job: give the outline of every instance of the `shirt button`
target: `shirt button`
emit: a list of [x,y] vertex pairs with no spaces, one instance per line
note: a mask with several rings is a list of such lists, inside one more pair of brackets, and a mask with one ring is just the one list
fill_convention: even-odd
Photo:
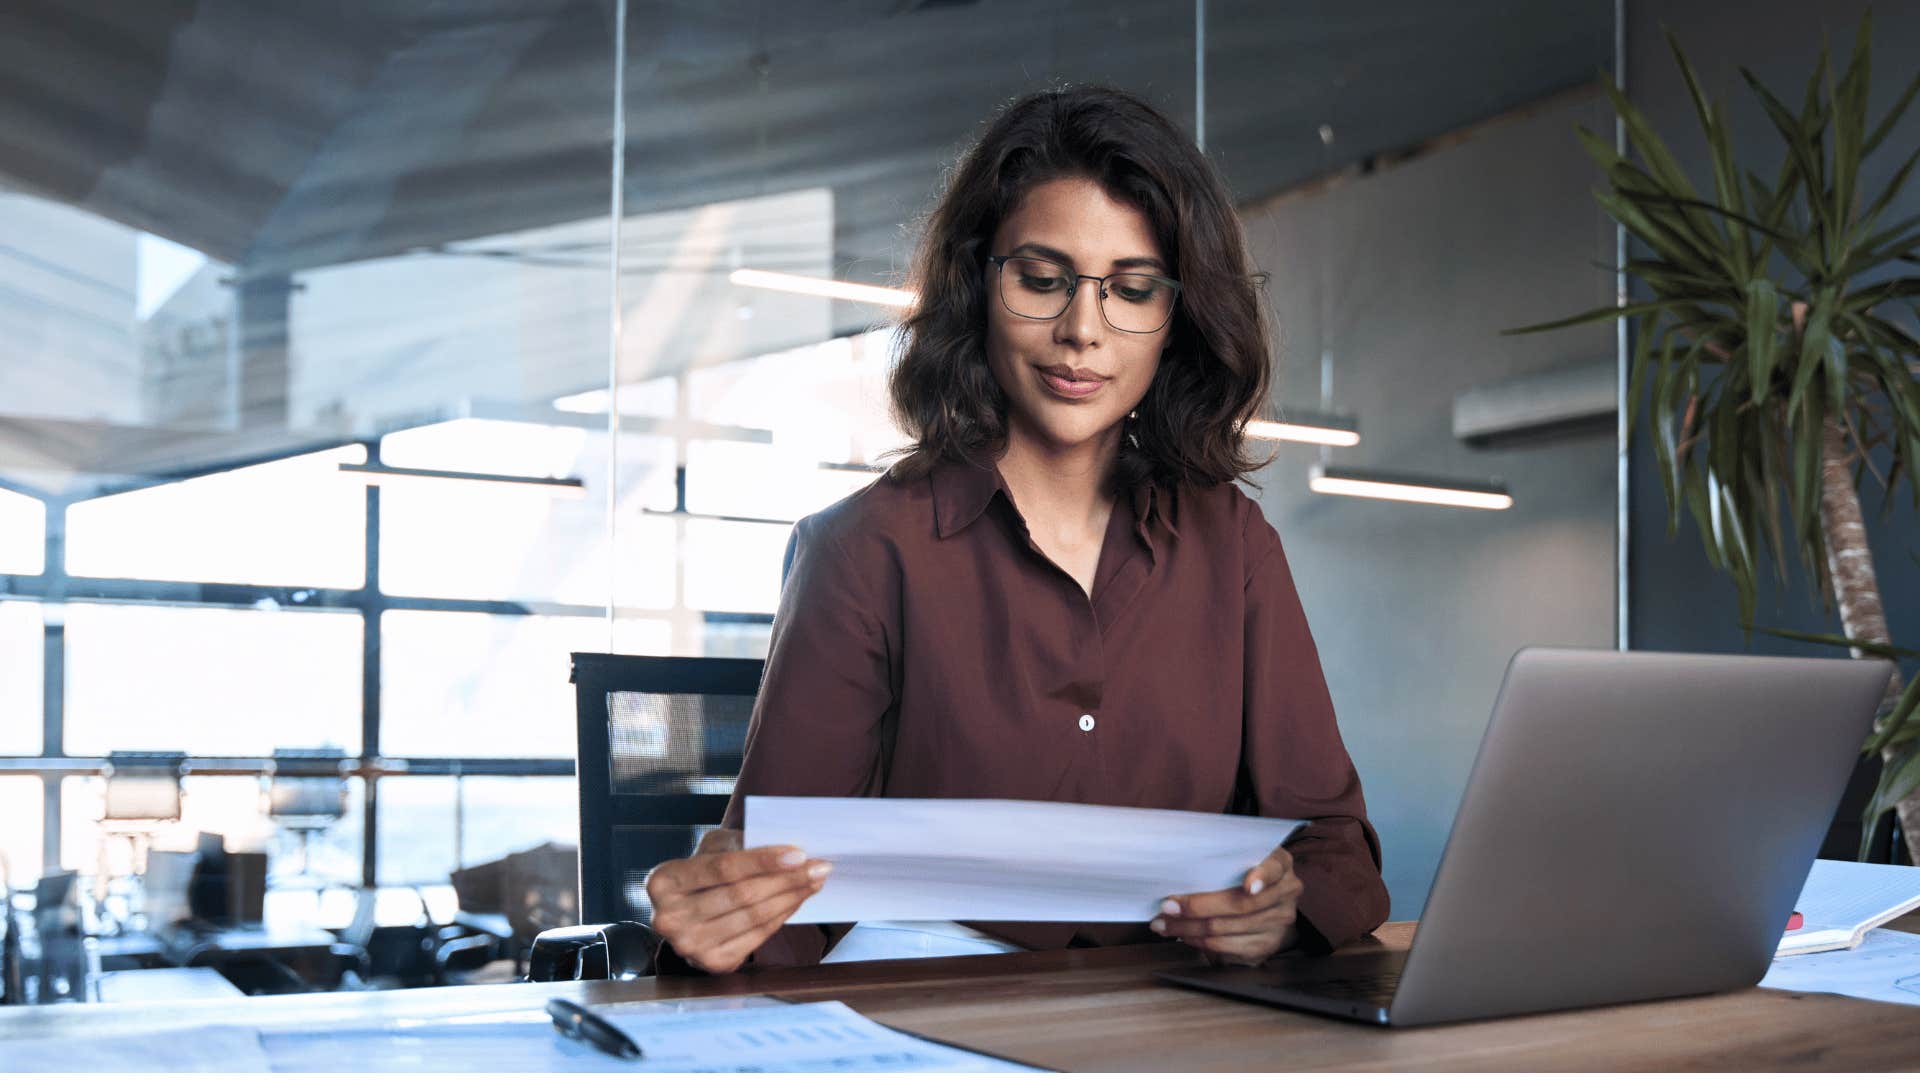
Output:
[[1096,722],[1094,717],[1089,714],[1081,716],[1078,721],[1079,728],[1084,732],[1089,732],[1093,730]]

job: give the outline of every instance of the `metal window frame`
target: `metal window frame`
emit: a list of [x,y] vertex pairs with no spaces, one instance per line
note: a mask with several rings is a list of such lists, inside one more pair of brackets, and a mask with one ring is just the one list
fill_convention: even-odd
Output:
[[[0,599],[63,605],[69,602],[213,607],[238,610],[267,606],[283,609],[359,612],[363,626],[360,753],[336,758],[196,755],[185,758],[182,776],[283,775],[337,775],[363,778],[362,886],[377,886],[379,793],[382,779],[400,777],[549,777],[575,775],[572,758],[472,757],[388,757],[379,752],[382,727],[382,615],[393,610],[491,614],[606,617],[607,607],[539,601],[479,600],[387,595],[379,585],[381,493],[377,484],[366,487],[363,584],[359,589],[251,585],[69,575],[65,568],[65,511],[76,502],[222,472],[352,443],[342,442],[176,474],[156,476],[75,498],[4,482],[0,486],[41,500],[45,507],[46,553],[40,575],[0,575]],[[62,827],[61,780],[104,773],[107,757],[68,754],[65,727],[65,619],[61,616],[44,622],[42,678],[42,747],[38,755],[0,756],[0,776],[37,776],[43,781],[43,866],[59,865]],[[708,624],[771,623],[772,616],[759,613],[702,612]],[[616,608],[614,616],[669,617],[669,610]],[[379,438],[361,440],[371,465],[380,462]],[[684,508],[684,469],[676,485]]]

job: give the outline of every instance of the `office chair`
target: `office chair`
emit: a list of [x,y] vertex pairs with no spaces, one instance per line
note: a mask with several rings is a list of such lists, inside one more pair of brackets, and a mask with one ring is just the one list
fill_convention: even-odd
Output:
[[[267,773],[268,814],[276,827],[292,833],[298,838],[301,860],[297,879],[312,883],[311,840],[338,825],[347,812],[348,784],[345,774],[322,776],[283,776],[275,770]],[[335,747],[303,748],[281,747],[275,749],[275,762],[291,759],[327,760],[340,758],[341,750]]]
[[0,1005],[17,1005],[25,1002],[21,929],[14,903],[11,865],[4,853],[0,851]]
[[746,733],[765,662],[755,659],[627,656],[574,652],[572,678],[576,691],[578,739],[577,775],[581,811],[580,850],[581,925],[545,931],[536,937],[528,965],[528,981],[579,978],[630,978],[648,974],[659,938],[646,923],[653,914],[644,883],[656,864],[689,854],[703,834],[721,820],[743,757]]
[[[185,758],[184,752],[114,752],[110,754],[105,774],[102,815],[98,820],[98,863],[101,869],[93,885],[94,908],[103,920],[121,929],[134,922],[144,926],[146,900],[144,876],[154,835],[182,819],[182,777]],[[125,916],[110,916],[107,904],[114,883],[106,871],[108,846],[115,840],[125,841],[129,852]]]

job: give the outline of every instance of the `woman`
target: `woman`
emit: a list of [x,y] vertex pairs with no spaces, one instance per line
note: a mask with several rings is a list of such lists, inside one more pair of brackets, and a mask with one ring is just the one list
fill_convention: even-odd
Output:
[[1373,930],[1388,913],[1378,849],[1277,534],[1233,480],[1254,470],[1240,431],[1265,403],[1271,361],[1260,299],[1228,193],[1208,162],[1176,127],[1135,97],[1102,88],[1032,94],[1006,109],[959,165],[924,232],[912,279],[919,296],[890,385],[895,415],[916,442],[883,479],[795,526],[788,571],[740,778],[724,821],[690,858],[661,864],[648,879],[664,970],[818,962],[846,928],[782,925],[832,870],[793,848],[739,849],[744,795],[1010,798],[1250,813],[1310,821],[1232,889],[1170,897],[1149,925],[982,924],[959,933],[996,950],[1183,939],[1219,962],[1258,963],[1286,948],[1330,949]]

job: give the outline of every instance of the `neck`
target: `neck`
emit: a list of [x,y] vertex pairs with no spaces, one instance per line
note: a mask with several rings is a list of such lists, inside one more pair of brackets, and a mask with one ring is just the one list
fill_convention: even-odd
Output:
[[1010,425],[1007,448],[996,464],[1023,515],[1030,521],[1038,518],[1057,527],[1097,529],[1102,526],[1112,503],[1111,479],[1117,466],[1121,437],[1118,425],[1086,443],[1065,447],[1037,438],[1016,422]]

